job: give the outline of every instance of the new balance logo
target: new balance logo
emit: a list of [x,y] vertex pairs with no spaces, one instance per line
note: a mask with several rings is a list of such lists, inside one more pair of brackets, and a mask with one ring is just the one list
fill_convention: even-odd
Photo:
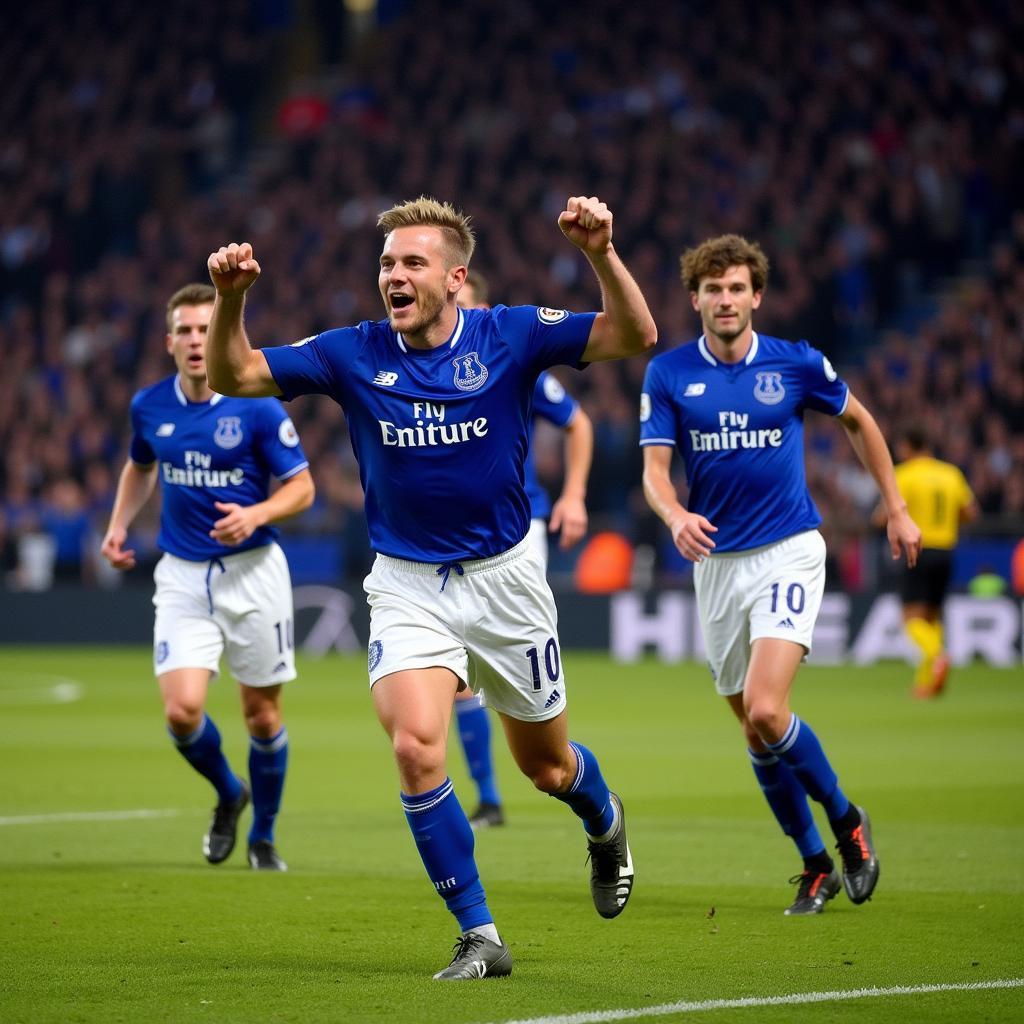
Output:
[[790,617],[788,617],[779,621],[777,624],[776,628],[784,628],[795,629],[795,626]]
[[688,383],[684,391],[684,397],[696,397],[705,393],[706,385],[704,382]]
[[391,387],[398,381],[398,374],[390,371],[378,371],[372,382],[375,385],[386,387]]
[[172,435],[175,429],[175,423],[162,423],[157,429],[156,436],[161,437],[166,437]]
[[561,693],[556,689],[551,692],[544,705],[544,708],[547,709],[551,707],[561,699]]

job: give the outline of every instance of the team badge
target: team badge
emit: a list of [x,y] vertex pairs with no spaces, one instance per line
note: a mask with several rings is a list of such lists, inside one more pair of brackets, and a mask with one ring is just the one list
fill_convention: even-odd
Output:
[[542,388],[546,399],[554,404],[560,403],[565,400],[566,394],[565,389],[557,379],[550,375],[544,377]]
[[455,368],[454,383],[459,390],[466,392],[477,390],[485,383],[489,375],[489,371],[480,361],[477,352],[472,352],[453,359],[452,363]]
[[539,307],[537,310],[538,319],[543,323],[551,325],[559,322],[567,318],[569,314],[567,310],[561,309],[555,309],[547,307]]
[[214,441],[221,448],[230,450],[238,446],[242,441],[242,433],[240,417],[234,416],[220,417],[217,422],[217,427],[214,434]]
[[640,397],[640,410],[639,417],[641,423],[647,422],[650,418],[652,411],[652,405],[649,393],[643,392]]
[[835,382],[838,375],[827,357],[823,356],[823,369],[826,379],[830,382]]
[[756,374],[756,382],[754,388],[754,397],[760,402],[767,405],[774,405],[780,403],[785,398],[785,390],[781,382],[782,372],[773,371],[769,372],[760,372]]
[[383,652],[383,645],[381,641],[376,640],[371,642],[368,648],[368,671],[372,673],[379,664],[381,660]]
[[292,421],[290,418],[283,419],[279,425],[278,436],[280,441],[285,447],[294,448],[299,444],[299,437]]

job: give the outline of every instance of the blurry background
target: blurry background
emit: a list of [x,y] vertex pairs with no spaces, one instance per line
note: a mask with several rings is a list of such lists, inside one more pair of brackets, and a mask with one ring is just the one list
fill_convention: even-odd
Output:
[[[97,552],[127,449],[129,397],[174,369],[164,349],[164,302],[182,283],[205,279],[206,254],[230,240],[252,240],[264,272],[249,300],[247,322],[254,345],[276,345],[382,313],[376,286],[377,211],[423,192],[453,201],[473,217],[480,243],[473,263],[490,281],[493,301],[588,309],[600,303],[592,274],[559,233],[555,220],[568,194],[598,194],[615,212],[615,242],[651,303],[664,350],[694,337],[699,325],[677,275],[679,254],[708,236],[734,230],[762,243],[774,266],[756,326],[761,332],[808,340],[828,354],[892,439],[903,425],[922,424],[942,456],[963,468],[985,512],[958,551],[957,585],[988,569],[1009,580],[1011,553],[1024,532],[1024,55],[1024,7],[1015,3],[819,4],[814,2],[669,4],[325,0],[182,0],[171,5],[40,0],[5,13],[0,43],[0,354],[0,550],[7,593],[136,588],[146,629],[158,505],[139,518],[133,538],[145,563],[126,580],[108,570]],[[645,359],[558,373],[595,421],[597,453],[588,492],[593,531],[616,530],[633,548],[632,585],[686,588],[689,570],[641,499],[637,409]],[[357,595],[369,558],[359,483],[341,411],[327,398],[289,403],[318,485],[317,506],[287,527],[284,539],[296,584],[327,584]],[[829,586],[848,595],[873,595],[893,583],[868,517],[877,495],[837,425],[817,415],[807,422],[810,479],[830,547]],[[560,485],[560,434],[538,431],[538,466],[552,489]],[[570,593],[578,550],[562,556],[552,545],[552,575],[558,591]]]

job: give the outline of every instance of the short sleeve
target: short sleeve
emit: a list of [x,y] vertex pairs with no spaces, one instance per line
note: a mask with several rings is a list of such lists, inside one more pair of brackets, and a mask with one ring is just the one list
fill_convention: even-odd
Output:
[[540,370],[557,365],[578,366],[589,339],[596,313],[575,313],[543,307],[527,306],[509,307],[495,306],[494,317],[502,338],[511,348],[521,365],[535,367]]
[[566,391],[560,382],[551,374],[543,373],[538,377],[533,396],[533,413],[558,427],[566,427],[571,421],[578,407],[577,403]]
[[677,420],[659,358],[655,358],[649,363],[646,371],[640,398],[640,446],[655,445],[676,446],[678,441],[676,424]]
[[289,345],[262,349],[271,373],[285,401],[304,394],[340,394],[342,381],[335,370],[337,355],[334,350],[346,351],[354,339],[346,336],[357,334],[352,328],[326,332]]
[[156,454],[150,444],[143,435],[142,410],[143,403],[141,394],[137,394],[133,397],[130,407],[130,420],[132,432],[129,449],[129,456],[132,462],[141,465],[151,465],[156,459]]
[[264,401],[261,411],[260,438],[262,454],[273,475],[282,481],[308,467],[308,461],[303,451],[297,431],[291,419],[277,398]]
[[846,409],[849,397],[849,387],[839,376],[826,356],[805,341],[801,341],[802,355],[801,365],[804,385],[804,406],[831,416],[841,415]]

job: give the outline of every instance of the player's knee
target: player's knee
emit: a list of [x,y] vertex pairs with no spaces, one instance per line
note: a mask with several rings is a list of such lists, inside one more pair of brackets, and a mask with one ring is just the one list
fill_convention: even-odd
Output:
[[444,757],[442,744],[434,739],[423,737],[410,731],[396,731],[392,738],[393,751],[396,763],[403,778],[415,778],[435,772],[443,765]]
[[249,734],[258,739],[269,739],[277,735],[281,728],[282,721],[280,708],[272,704],[246,711],[245,718],[246,724]]
[[168,726],[175,735],[181,736],[192,732],[199,727],[203,719],[204,709],[202,703],[175,698],[165,702],[165,716]]
[[780,707],[772,701],[760,700],[751,703],[746,709],[747,723],[764,742],[776,742],[784,733],[789,721],[789,714],[784,707]]
[[567,765],[556,763],[545,763],[528,766],[524,769],[524,773],[539,791],[549,794],[564,792],[572,782],[573,774]]

